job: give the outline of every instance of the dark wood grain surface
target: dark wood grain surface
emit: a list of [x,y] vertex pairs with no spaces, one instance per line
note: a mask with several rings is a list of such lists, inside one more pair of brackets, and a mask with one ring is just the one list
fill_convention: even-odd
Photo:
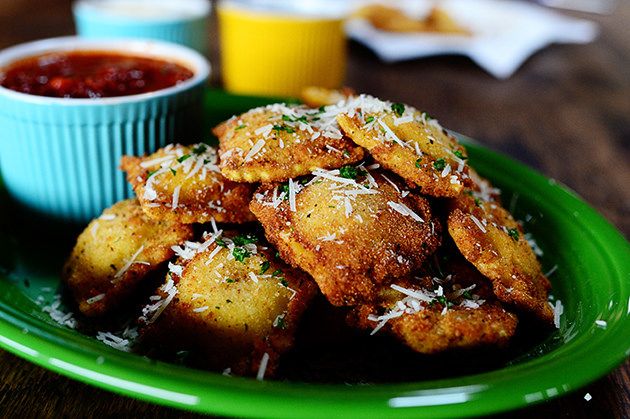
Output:
[[[358,91],[415,105],[438,118],[445,126],[474,138],[489,147],[514,157],[572,188],[621,230],[626,237],[630,237],[630,31],[630,2],[620,1],[616,14],[609,16],[588,16],[601,24],[601,34],[597,41],[588,45],[555,45],[538,52],[508,81],[495,80],[469,60],[461,57],[441,57],[385,65],[364,47],[351,43],[347,83]],[[31,364],[0,350],[0,417],[149,417],[165,418],[198,416],[193,414],[146,403],[104,391],[63,377]],[[630,362],[626,362],[607,376],[569,395],[510,414],[504,417],[630,418]],[[55,0],[13,0],[0,2],[0,48],[35,39],[74,33],[69,1]],[[211,34],[214,47],[211,58],[217,70],[216,31]],[[220,77],[217,71],[212,78],[213,85],[219,85]],[[582,398],[588,391],[594,397],[589,403]]]

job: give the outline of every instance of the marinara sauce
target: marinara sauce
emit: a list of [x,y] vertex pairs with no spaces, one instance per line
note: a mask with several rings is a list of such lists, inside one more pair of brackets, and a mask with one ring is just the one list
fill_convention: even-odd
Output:
[[3,87],[24,93],[41,96],[69,98],[92,98],[125,96],[151,92],[173,86],[192,77],[194,73],[187,68],[177,64],[157,59],[106,52],[73,51],[49,53],[16,61],[0,71],[0,83]]

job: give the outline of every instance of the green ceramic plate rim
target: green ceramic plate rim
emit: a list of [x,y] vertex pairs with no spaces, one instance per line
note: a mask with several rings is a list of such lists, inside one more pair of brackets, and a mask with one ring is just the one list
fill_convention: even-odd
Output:
[[[264,381],[233,377],[168,364],[114,350],[93,339],[37,319],[14,307],[8,301],[0,300],[0,346],[23,358],[68,377],[124,395],[160,404],[207,413],[257,417],[327,417],[343,415],[349,417],[433,417],[472,416],[506,411],[553,398],[575,390],[604,375],[622,362],[630,353],[630,245],[619,232],[573,192],[512,159],[466,141],[473,164],[481,173],[492,180],[500,179],[503,188],[534,196],[543,214],[555,212],[570,219],[572,224],[571,235],[599,261],[597,289],[601,298],[606,294],[610,297],[610,304],[605,311],[589,315],[590,326],[584,325],[571,340],[550,352],[528,361],[494,371],[449,379],[363,386],[333,385]],[[593,321],[604,317],[608,323],[605,329],[597,327]]]

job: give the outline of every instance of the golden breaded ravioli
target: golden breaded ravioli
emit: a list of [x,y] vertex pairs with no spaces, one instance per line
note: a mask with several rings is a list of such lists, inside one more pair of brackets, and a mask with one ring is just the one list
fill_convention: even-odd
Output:
[[497,190],[493,188],[487,180],[481,179],[474,188],[467,189],[458,197],[451,200],[448,218],[448,230],[455,243],[465,258],[469,261],[484,275],[492,281],[494,292],[501,301],[512,304],[535,315],[549,324],[553,322],[554,314],[547,301],[551,284],[541,271],[541,266],[524,235],[522,228],[509,212],[503,208],[497,198]]
[[313,109],[303,106],[276,104],[258,108],[222,123],[213,130],[220,143],[220,162],[221,171],[225,177],[238,182],[263,182],[282,181],[308,174],[316,168],[336,168],[359,161],[364,157],[364,150],[342,135],[334,121],[334,115],[327,114],[324,109]]
[[135,198],[119,202],[104,211],[100,217],[92,221],[80,235],[72,252],[63,269],[62,278],[70,290],[81,312],[88,316],[100,316],[112,311],[133,294],[137,287],[148,275],[162,267],[166,261],[175,254],[171,247],[191,238],[193,234],[192,227],[168,220],[157,221],[146,216]]
[[362,95],[351,99],[340,110],[337,120],[343,132],[359,145],[365,147],[376,161],[400,176],[412,185],[420,186],[422,194],[440,197],[448,197],[457,196],[470,181],[468,175],[467,155],[465,149],[433,119],[426,114],[404,104],[387,102],[368,96]]
[[291,347],[301,315],[316,292],[316,286],[306,274],[283,263],[267,245],[259,242],[254,234],[242,234],[229,237],[219,234],[206,234],[204,242],[187,244],[177,250],[179,258],[170,268],[166,283],[159,291],[160,300],[147,306],[144,311],[144,319],[149,325],[145,335],[157,345],[194,349],[198,355],[204,358],[208,366],[217,369],[231,368],[234,373],[255,374],[259,371],[261,361],[266,358],[265,375],[273,375],[280,355]]
[[402,183],[394,180],[394,175],[378,171],[373,172],[362,166],[346,166],[332,171],[318,170],[313,172],[314,176],[308,183],[292,181],[280,186],[266,185],[258,190],[249,207],[263,225],[267,237],[278,249],[283,259],[311,274],[326,297],[335,305],[350,305],[373,300],[379,287],[405,275],[418,268],[427,257],[434,252],[441,242],[441,227],[433,217],[428,202],[424,199],[402,188]]
[[252,185],[238,184],[223,177],[219,170],[216,149],[204,144],[199,144],[191,146],[170,145],[146,157],[123,156],[120,167],[127,172],[127,179],[132,185],[145,213],[155,219],[165,219],[187,223],[202,223],[214,220],[218,222],[239,223],[253,221],[253,216],[247,207],[254,189]]
[[504,346],[515,333],[518,320],[515,315],[505,310],[493,294],[490,282],[459,256],[442,267],[444,272],[442,276],[424,276],[397,281],[391,287],[380,289],[378,304],[358,306],[350,316],[350,323],[363,328],[372,329],[372,335],[381,330],[392,335],[397,339],[417,352],[429,354],[453,349],[486,346]]

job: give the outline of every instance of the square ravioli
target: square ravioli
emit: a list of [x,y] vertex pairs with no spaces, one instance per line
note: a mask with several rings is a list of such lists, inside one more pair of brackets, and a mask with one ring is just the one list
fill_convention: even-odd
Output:
[[417,276],[397,281],[389,287],[381,288],[377,304],[357,306],[349,316],[350,323],[362,328],[372,329],[372,335],[382,330],[416,352],[430,354],[448,350],[495,346],[504,347],[516,331],[518,320],[516,316],[505,309],[493,294],[491,284],[461,257],[449,255],[449,260],[440,270],[443,274],[422,272]]
[[111,312],[132,296],[138,285],[154,272],[158,272],[174,254],[171,247],[182,243],[193,236],[192,227],[170,220],[155,220],[146,216],[136,199],[117,202],[112,207],[105,209],[100,217],[91,221],[78,238],[75,246],[62,271],[62,280],[69,289],[82,313],[87,316],[101,316]]
[[203,242],[190,242],[176,249],[180,259],[170,265],[167,280],[151,303],[143,311],[143,319],[148,325],[144,332],[145,338],[155,346],[179,350],[189,348],[208,367],[220,370],[227,368],[238,374],[273,374],[280,356],[292,346],[295,332],[302,314],[316,293],[316,286],[306,274],[285,264],[275,256],[275,252],[253,234],[223,235],[220,230],[212,234],[205,234]]
[[434,252],[441,242],[441,224],[433,217],[428,201],[404,189],[401,183],[391,174],[361,166],[343,166],[333,171],[317,170],[312,178],[280,185],[264,185],[257,191],[250,207],[263,226],[267,237],[278,249],[284,260],[312,275],[323,293],[333,305],[351,305],[372,300],[381,284],[386,284],[415,270]]
[[437,121],[426,114],[404,104],[387,102],[368,96],[362,95],[351,99],[339,106],[337,120],[343,132],[359,145],[367,149],[372,157],[384,167],[399,175],[411,185],[418,186],[423,194],[439,197],[449,197],[456,196],[471,182],[469,178],[466,151]]
[[470,262],[484,275],[492,281],[494,292],[501,301],[515,306],[534,315],[548,324],[552,324],[554,320],[554,311],[547,301],[551,284],[542,272],[540,263],[526,238],[522,227],[507,210],[502,207],[498,197],[498,190],[492,187],[490,182],[473,173],[473,178],[477,179],[474,187],[468,188],[459,196],[450,200],[447,225],[449,233],[462,254]]
[[334,122],[335,115],[327,113],[324,107],[317,109],[294,105],[276,104],[254,109],[239,116],[234,117],[216,127],[213,132],[219,137],[220,147],[221,172],[229,179],[240,182],[265,182],[282,181],[308,174],[316,168],[336,168],[359,161],[365,156],[363,149],[344,136]]

